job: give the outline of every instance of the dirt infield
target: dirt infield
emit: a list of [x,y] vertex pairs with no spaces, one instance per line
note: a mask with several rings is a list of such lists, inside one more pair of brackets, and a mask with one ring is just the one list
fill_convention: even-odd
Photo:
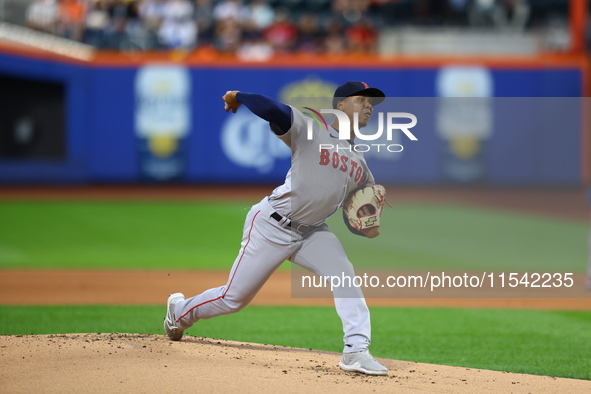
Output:
[[70,334],[43,336],[0,336],[0,376],[2,393],[37,392],[53,393],[156,392],[172,393],[187,392],[292,393],[345,391],[355,393],[391,393],[442,392],[465,393],[483,392],[508,393],[581,393],[591,391],[591,382],[587,381],[537,376],[380,359],[391,371],[387,377],[374,377],[341,371],[338,367],[339,354],[319,351],[188,337],[179,342],[168,341],[164,336],[133,334]]
[[[337,366],[339,355],[334,353],[188,337],[177,343],[170,342],[162,335],[120,334],[71,334],[40,336],[0,336],[0,393],[31,392],[180,392],[184,391],[211,392],[285,392],[289,393],[346,391],[363,393],[368,392],[449,392],[556,393],[591,392],[591,382],[388,360],[380,360],[391,369],[388,377],[370,377],[341,371]],[[164,305],[168,293],[180,291],[192,295],[226,282],[228,272],[12,270],[0,270],[0,305],[49,305],[96,304],[119,305]],[[589,208],[584,190],[515,189],[393,188],[389,190],[390,201],[444,202],[492,208],[589,223]],[[0,200],[22,201],[27,200],[178,200],[182,201],[257,200],[271,191],[273,187],[210,187],[186,186],[152,187],[127,186],[123,187],[97,186],[72,188],[50,187],[0,187]],[[587,298],[560,299],[500,298],[386,298],[367,300],[370,306],[505,308],[591,310],[591,300]],[[290,272],[276,272],[253,301],[252,305],[333,305],[332,299],[292,298],[290,292]]]
[[[473,393],[478,392],[513,393],[570,393],[591,391],[591,382],[389,360],[381,360],[390,370],[388,377],[368,377],[341,371],[337,365],[339,355],[334,353],[188,337],[177,343],[170,342],[162,335],[120,334],[72,334],[43,336],[0,336],[0,393],[33,392],[61,393],[76,392],[182,392],[187,390],[200,392],[287,393],[349,391],[358,393],[423,392]],[[8,305],[89,304],[108,304],[121,305],[148,304],[163,305],[169,292],[179,291],[192,295],[209,287],[225,283],[228,274],[224,272],[51,271],[11,271],[0,271],[0,304]],[[446,299],[390,299],[368,299],[369,306],[513,308],[591,310],[591,299],[474,299],[468,298]],[[276,272],[251,304],[258,305],[332,305],[332,299],[290,298],[290,272]],[[190,382],[177,377],[183,372]]]
[[[163,305],[169,294],[180,291],[189,297],[212,287],[224,285],[228,278],[228,272],[139,271],[79,271],[57,270],[0,270],[0,305],[80,305],[91,304],[114,305]],[[560,310],[591,310],[591,298],[588,291],[581,289],[579,298],[465,298],[460,296],[456,298],[371,298],[367,300],[369,306],[418,307],[498,308]],[[264,305],[333,306],[332,298],[291,298],[291,273],[283,271],[274,273],[250,305]]]

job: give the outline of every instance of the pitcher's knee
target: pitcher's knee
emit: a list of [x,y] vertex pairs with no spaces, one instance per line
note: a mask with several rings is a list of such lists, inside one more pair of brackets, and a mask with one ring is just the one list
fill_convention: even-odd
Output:
[[224,297],[224,299],[223,300],[226,306],[228,313],[236,313],[243,309],[246,305],[247,306],[250,300],[246,300],[242,299],[238,300],[233,299]]

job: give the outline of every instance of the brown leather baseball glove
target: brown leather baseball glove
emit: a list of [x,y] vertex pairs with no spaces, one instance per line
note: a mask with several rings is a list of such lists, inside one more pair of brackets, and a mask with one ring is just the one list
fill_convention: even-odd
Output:
[[381,185],[373,185],[359,189],[351,194],[343,205],[343,214],[345,222],[351,232],[358,235],[365,236],[369,238],[373,238],[379,235],[379,230],[382,212],[385,204],[389,205],[386,200],[386,189]]

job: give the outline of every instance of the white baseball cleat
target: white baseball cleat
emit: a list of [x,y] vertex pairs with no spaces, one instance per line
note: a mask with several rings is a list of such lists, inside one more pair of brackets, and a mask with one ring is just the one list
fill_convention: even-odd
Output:
[[346,371],[359,372],[371,375],[385,375],[388,373],[388,369],[375,360],[367,349],[363,351],[350,353],[343,353],[339,365],[340,368]]
[[174,341],[178,341],[182,339],[184,332],[184,330],[180,328],[177,322],[174,313],[175,307],[177,303],[186,299],[182,293],[174,293],[169,296],[167,304],[167,312],[166,316],[164,320],[164,329],[170,339]]

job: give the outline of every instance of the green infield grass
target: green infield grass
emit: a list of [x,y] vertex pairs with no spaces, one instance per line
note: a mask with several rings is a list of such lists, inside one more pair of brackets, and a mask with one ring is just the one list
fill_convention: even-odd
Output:
[[[371,349],[374,356],[403,360],[484,369],[582,379],[591,379],[591,312],[560,311],[502,310],[408,308],[377,308],[372,308],[373,339]],[[187,335],[341,352],[342,348],[341,322],[332,307],[261,307],[251,306],[236,314],[199,322],[187,331]],[[122,332],[162,334],[162,320],[165,313],[165,306],[0,306],[0,334],[11,335],[77,333],[105,333]]]
[[[240,247],[244,220],[251,203],[129,202],[0,202],[0,268],[157,269],[229,269]],[[585,272],[588,224],[570,221],[537,217],[499,211],[445,204],[438,205],[404,203],[387,209],[384,215],[381,236],[372,240],[350,234],[343,223],[340,210],[329,222],[330,227],[341,240],[351,260],[357,268],[395,268],[463,270],[515,270],[539,272]]]

